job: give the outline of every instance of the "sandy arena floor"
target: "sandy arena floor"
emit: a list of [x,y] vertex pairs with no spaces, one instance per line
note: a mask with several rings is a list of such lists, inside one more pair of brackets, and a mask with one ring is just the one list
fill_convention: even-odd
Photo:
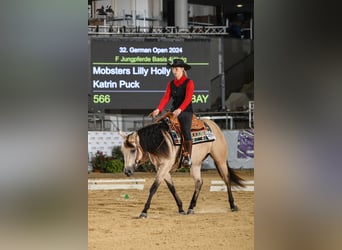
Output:
[[[233,191],[235,202],[239,208],[239,212],[230,212],[226,191],[210,192],[211,180],[221,180],[216,170],[202,171],[204,183],[195,208],[195,215],[179,215],[176,204],[165,183],[161,185],[152,200],[147,219],[137,219],[148,197],[149,189],[154,179],[154,173],[136,173],[130,178],[145,179],[145,185],[143,190],[88,190],[88,249],[98,249],[102,250],[113,249],[123,250],[127,249],[134,250],[161,249],[165,250],[169,249],[186,250],[194,249],[198,250],[206,249],[210,250],[223,249],[241,250],[254,249],[254,192],[240,191]],[[173,180],[177,191],[183,202],[183,207],[186,212],[194,190],[194,184],[189,173],[173,173]],[[101,178],[130,179],[123,174],[102,174],[90,173],[87,178]],[[247,180],[254,180],[254,170],[237,170],[238,175]]]

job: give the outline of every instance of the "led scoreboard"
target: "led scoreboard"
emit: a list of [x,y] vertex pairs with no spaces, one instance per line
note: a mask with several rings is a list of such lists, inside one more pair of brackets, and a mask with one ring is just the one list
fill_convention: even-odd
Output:
[[173,79],[171,68],[167,66],[168,62],[172,62],[176,58],[180,58],[193,67],[187,72],[189,78],[193,80],[195,84],[195,89],[193,97],[193,106],[195,111],[209,109],[209,104],[210,74],[209,70],[210,46],[209,40],[156,41],[142,40],[144,41],[130,40],[124,40],[100,38],[91,38],[90,43],[90,96],[91,100],[89,105],[95,110],[106,109],[154,109],[158,104],[165,91],[167,82]]

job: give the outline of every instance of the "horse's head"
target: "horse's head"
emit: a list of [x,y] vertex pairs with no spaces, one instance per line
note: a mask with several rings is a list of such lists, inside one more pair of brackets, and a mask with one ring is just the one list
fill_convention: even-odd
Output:
[[123,139],[123,142],[121,148],[124,158],[124,172],[127,176],[131,176],[139,165],[140,165],[142,160],[143,160],[144,154],[142,149],[139,143],[139,137],[136,131],[128,135],[120,131],[120,134]]

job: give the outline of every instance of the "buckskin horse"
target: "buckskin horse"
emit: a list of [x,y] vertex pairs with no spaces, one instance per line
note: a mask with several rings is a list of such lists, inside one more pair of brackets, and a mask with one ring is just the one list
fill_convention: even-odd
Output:
[[[208,119],[198,119],[194,116],[192,124],[192,134],[193,144],[191,157],[192,161],[190,172],[195,184],[195,188],[187,213],[183,209],[182,201],[177,193],[171,177],[171,173],[177,170],[181,164],[182,153],[181,138],[179,138],[179,124],[177,124],[177,119],[173,118],[172,113],[168,113],[151,124],[141,128],[127,135],[121,131],[119,132],[123,140],[121,148],[124,158],[124,172],[127,176],[131,176],[138,167],[148,160],[155,166],[157,172],[156,177],[149,191],[149,196],[141,213],[139,218],[147,218],[147,212],[150,207],[152,198],[162,181],[165,181],[177,204],[179,214],[189,214],[193,214],[196,204],[203,182],[201,175],[201,166],[203,161],[210,155],[213,159],[219,174],[227,187],[228,199],[231,211],[237,211],[238,207],[234,204],[234,200],[231,188],[232,181],[239,186],[244,186],[243,179],[236,174],[233,169],[229,167],[227,159],[227,145],[223,134],[218,125],[214,122]],[[197,125],[197,128],[193,125]]]

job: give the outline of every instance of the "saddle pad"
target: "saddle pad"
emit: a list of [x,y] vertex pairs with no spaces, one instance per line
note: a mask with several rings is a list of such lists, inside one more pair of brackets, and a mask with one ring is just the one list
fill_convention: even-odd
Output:
[[[216,139],[210,128],[207,124],[205,124],[204,129],[201,130],[191,131],[192,136],[192,140],[193,144],[208,142],[213,141]],[[170,128],[169,132],[173,140],[174,145],[181,145],[181,137],[179,133],[175,130],[171,128]]]

